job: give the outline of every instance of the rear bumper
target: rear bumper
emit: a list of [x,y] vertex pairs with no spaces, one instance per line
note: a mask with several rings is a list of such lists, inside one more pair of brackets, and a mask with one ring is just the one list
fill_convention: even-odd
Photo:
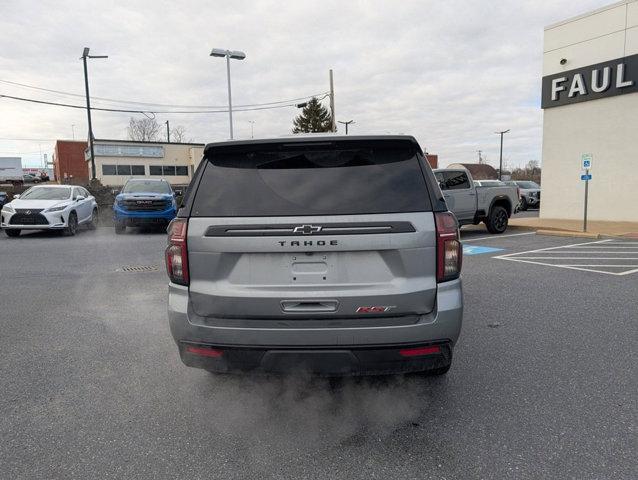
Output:
[[[185,342],[179,342],[178,347],[180,356],[183,363],[188,366],[217,372],[234,373],[281,374],[293,372],[308,372],[316,375],[337,376],[372,375],[418,372],[446,367],[452,361],[452,347],[449,341],[423,345],[399,345],[375,347],[324,348],[240,347],[231,347]],[[435,352],[414,356],[404,356],[404,351],[434,347]],[[221,352],[221,356],[212,356],[190,353],[189,346],[200,352]]]
[[[268,327],[255,326],[257,321],[212,322],[206,318],[199,317],[189,308],[188,287],[169,284],[168,314],[171,331],[176,342],[183,362],[187,365],[217,371],[281,372],[301,367],[314,373],[342,375],[369,373],[384,373],[426,370],[443,366],[451,360],[452,350],[460,334],[463,312],[461,279],[439,284],[437,295],[437,306],[433,312],[417,317],[415,322],[407,324],[360,326],[349,326],[349,319],[326,319],[326,326],[304,327],[301,321],[292,326],[283,324],[279,327],[271,322],[264,322]],[[441,353],[419,357],[402,357],[398,351],[402,349],[435,344],[441,346]],[[224,352],[218,357],[194,355],[186,351],[187,345],[198,345],[220,349]]]

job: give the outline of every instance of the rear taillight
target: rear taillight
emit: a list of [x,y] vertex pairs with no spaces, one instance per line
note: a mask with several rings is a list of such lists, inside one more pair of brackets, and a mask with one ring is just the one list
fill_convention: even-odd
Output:
[[169,224],[168,231],[168,244],[165,253],[167,272],[171,282],[182,285],[189,285],[189,280],[187,242],[187,220],[182,218],[176,218]]
[[519,201],[521,198],[520,187],[517,186],[517,194]]
[[191,354],[207,357],[218,358],[223,356],[223,351],[221,350],[206,346],[198,346],[190,345],[186,347],[186,351]]
[[435,212],[437,247],[437,282],[444,282],[458,278],[460,274],[462,263],[462,246],[460,241],[458,224],[455,216],[450,212]]
[[441,354],[441,349],[439,345],[432,345],[430,346],[413,348],[405,349],[401,349],[399,352],[400,355],[404,357],[411,357],[428,355],[437,354]]

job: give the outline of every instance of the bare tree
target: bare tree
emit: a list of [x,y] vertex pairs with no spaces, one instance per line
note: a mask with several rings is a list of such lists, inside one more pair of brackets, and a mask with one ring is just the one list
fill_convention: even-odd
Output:
[[170,129],[170,141],[176,143],[187,143],[192,141],[192,139],[188,140],[186,137],[186,130],[184,126],[179,125]]
[[515,168],[512,172],[512,180],[530,180],[540,184],[542,170],[538,161],[536,160],[531,160],[522,168]]
[[157,141],[159,137],[161,127],[154,118],[145,118],[138,119],[130,118],[128,129],[128,135],[130,140],[141,141]]

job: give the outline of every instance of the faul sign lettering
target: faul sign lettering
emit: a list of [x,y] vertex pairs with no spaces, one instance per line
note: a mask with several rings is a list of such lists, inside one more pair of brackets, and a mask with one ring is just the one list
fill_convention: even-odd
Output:
[[556,74],[543,77],[542,84],[542,105],[543,109],[618,95],[638,92],[638,55],[630,56]]

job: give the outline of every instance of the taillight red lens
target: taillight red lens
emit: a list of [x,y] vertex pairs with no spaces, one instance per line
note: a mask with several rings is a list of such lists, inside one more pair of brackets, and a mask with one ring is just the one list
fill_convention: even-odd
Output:
[[399,353],[401,356],[408,357],[421,356],[426,355],[437,354],[441,353],[441,349],[439,345],[431,345],[433,346],[420,347],[400,350]]
[[201,356],[217,358],[223,356],[223,350],[216,349],[209,347],[203,347],[190,345],[186,347],[186,351],[189,353]]
[[437,246],[437,282],[442,282],[457,279],[460,275],[462,263],[462,247],[459,236],[459,230],[457,220],[453,213],[449,212],[436,212],[435,215]]
[[189,279],[187,241],[187,219],[177,218],[170,223],[168,230],[168,244],[165,253],[167,272],[171,282],[182,285],[189,285]]

